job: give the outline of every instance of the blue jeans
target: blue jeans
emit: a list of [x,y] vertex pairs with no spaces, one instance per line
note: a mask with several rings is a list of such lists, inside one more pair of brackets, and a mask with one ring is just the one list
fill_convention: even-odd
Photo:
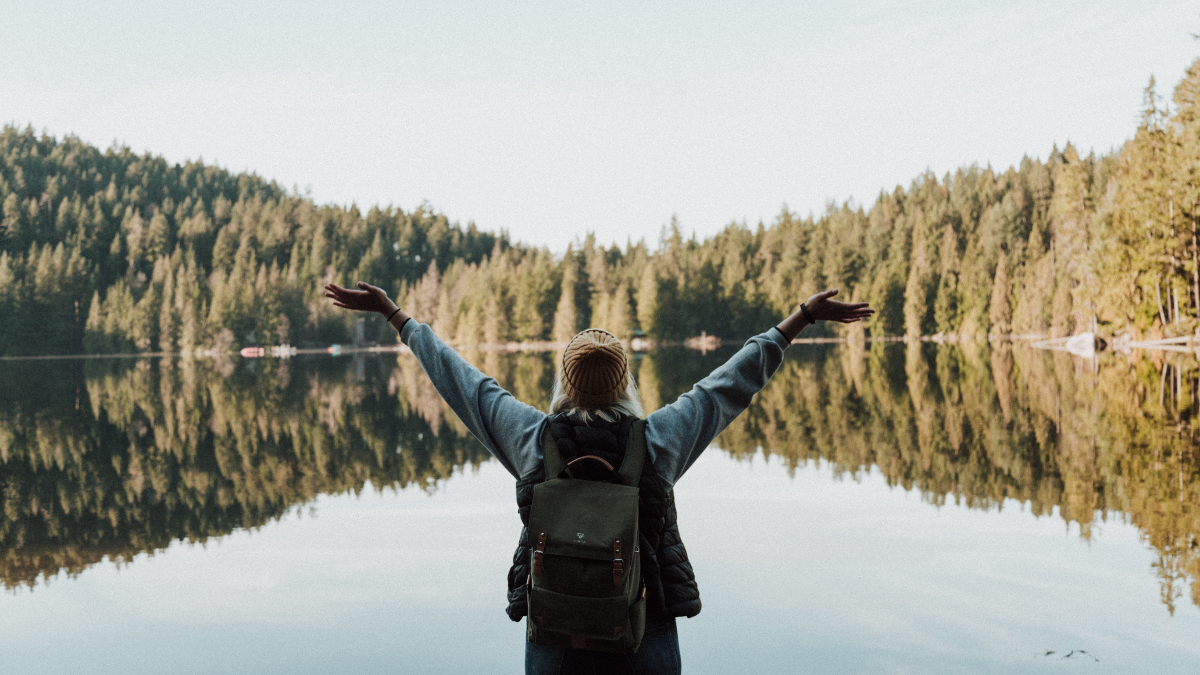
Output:
[[637,653],[628,655],[542,646],[526,642],[525,675],[679,675],[681,671],[681,661],[675,617],[662,618],[648,618],[643,638]]

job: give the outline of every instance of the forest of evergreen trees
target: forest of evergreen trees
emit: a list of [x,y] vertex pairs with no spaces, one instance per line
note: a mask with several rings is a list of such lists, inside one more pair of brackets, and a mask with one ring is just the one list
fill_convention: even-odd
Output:
[[[655,245],[600,246],[590,236],[563,256],[455,223],[423,206],[415,210],[323,206],[251,174],[236,174],[197,162],[174,164],[118,146],[102,152],[70,135],[62,140],[9,126],[0,133],[0,354],[170,352],[276,343],[315,344],[351,341],[354,318],[323,302],[322,285],[367,280],[389,288],[409,312],[459,343],[558,340],[587,325],[602,325],[624,336],[638,329],[657,339],[677,339],[701,332],[733,337],[755,333],[793,310],[799,301],[821,288],[836,287],[881,309],[866,327],[871,335],[953,334],[967,339],[999,334],[1064,336],[1086,330],[1147,336],[1191,334],[1200,321],[1200,60],[1196,61],[1165,103],[1150,82],[1136,135],[1112,154],[1083,156],[1071,145],[1003,171],[973,166],[942,176],[922,174],[907,188],[881,193],[868,209],[848,202],[807,218],[783,210],[770,225],[732,224],[710,239],[685,238],[674,220]],[[394,339],[374,316],[367,323],[367,339]]]

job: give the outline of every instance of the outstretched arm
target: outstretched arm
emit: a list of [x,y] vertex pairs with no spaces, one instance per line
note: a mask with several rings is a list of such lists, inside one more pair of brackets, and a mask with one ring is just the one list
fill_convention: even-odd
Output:
[[540,459],[536,454],[542,425],[546,417],[544,413],[517,400],[491,377],[482,373],[436,336],[428,326],[412,319],[395,305],[381,289],[359,281],[359,290],[346,289],[335,284],[326,285],[326,294],[337,306],[353,310],[377,312],[385,316],[400,333],[402,341],[409,346],[441,397],[472,433],[514,477],[521,477],[535,467]]
[[673,403],[647,416],[647,443],[653,457],[655,469],[663,479],[673,485],[727,425],[750,405],[754,394],[764,387],[782,361],[784,350],[801,330],[815,320],[827,320],[850,323],[864,319],[874,312],[866,303],[843,303],[831,300],[838,291],[834,289],[813,295],[794,313],[774,328],[747,341],[741,350]]

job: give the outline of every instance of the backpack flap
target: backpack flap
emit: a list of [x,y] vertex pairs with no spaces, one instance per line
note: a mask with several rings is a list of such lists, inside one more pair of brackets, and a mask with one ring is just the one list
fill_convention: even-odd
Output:
[[535,544],[538,533],[546,532],[545,554],[600,560],[612,560],[614,540],[619,539],[624,543],[628,553],[632,553],[632,544],[637,541],[638,489],[635,487],[573,479],[553,479],[534,486],[534,496],[528,527]]

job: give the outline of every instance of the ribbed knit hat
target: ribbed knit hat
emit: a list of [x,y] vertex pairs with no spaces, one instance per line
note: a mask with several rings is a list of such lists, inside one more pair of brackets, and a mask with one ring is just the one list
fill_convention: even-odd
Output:
[[598,408],[607,406],[617,401],[626,389],[629,381],[627,354],[620,340],[605,330],[593,328],[581,332],[572,338],[563,354],[561,381],[564,391],[578,406],[586,408]]

